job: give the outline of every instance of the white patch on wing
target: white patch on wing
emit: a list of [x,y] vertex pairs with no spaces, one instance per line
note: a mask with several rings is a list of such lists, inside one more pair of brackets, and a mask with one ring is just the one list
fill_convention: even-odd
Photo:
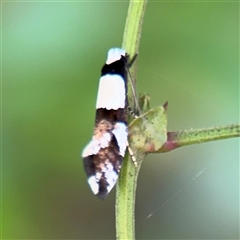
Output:
[[107,187],[108,192],[112,191],[111,190],[114,186],[115,185],[118,178],[118,175],[114,169],[112,164],[110,162],[106,162],[108,163],[105,163],[105,168],[101,170],[103,171],[101,172],[105,172],[105,176],[108,184],[110,184]]
[[126,56],[126,51],[120,48],[113,48],[109,50],[108,53],[106,64],[108,64],[108,65],[116,61],[121,59],[121,56],[125,56],[124,57]]
[[95,195],[99,192],[99,182],[98,184],[97,180],[95,176],[92,176],[88,178],[88,182],[90,186],[91,189]]
[[126,92],[124,79],[119,75],[112,75],[108,74],[103,76],[100,79],[98,93],[97,99],[96,108],[105,108],[108,110],[112,109],[116,110],[120,108],[124,108],[125,106]]
[[111,139],[111,136],[109,132],[105,132],[100,138],[95,136],[93,136],[93,141],[101,147],[99,148],[104,148],[109,146],[109,143]]
[[98,153],[101,148],[104,148],[109,146],[109,143],[111,139],[111,134],[109,132],[105,132],[100,138],[96,138],[94,135],[92,139],[84,149],[82,153],[82,156],[83,158],[88,156],[95,155]]
[[83,158],[89,156],[94,155],[98,153],[101,147],[95,142],[97,141],[91,140],[83,150],[82,155]]
[[109,162],[106,162],[101,170],[101,172],[95,173],[97,174],[88,178],[88,182],[90,186],[91,189],[95,195],[98,194],[99,190],[99,182],[104,173],[105,173],[105,177],[108,184],[107,189],[108,193],[109,193],[116,183],[117,179],[118,179],[118,175],[114,169],[113,165]]
[[124,157],[126,149],[126,148],[128,145],[128,137],[127,126],[122,122],[117,122],[114,126],[114,130],[112,131],[115,136],[117,140],[117,143],[119,147],[120,151],[120,155]]
[[97,182],[99,182],[101,178],[102,174],[101,172],[97,172],[95,177]]

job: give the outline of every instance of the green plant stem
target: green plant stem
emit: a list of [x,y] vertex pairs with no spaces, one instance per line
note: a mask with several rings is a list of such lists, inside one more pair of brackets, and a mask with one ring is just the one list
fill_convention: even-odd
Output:
[[[126,153],[123,163],[116,189],[116,234],[117,239],[126,240],[135,240],[135,198],[137,179],[140,168],[141,163],[138,164],[138,167],[135,167],[130,157]],[[122,48],[126,50],[130,57],[130,58],[134,56],[138,52],[142,27],[142,23],[145,10],[147,2],[146,0],[138,1],[131,0],[129,6],[125,27]],[[134,81],[136,78],[136,60],[130,70],[131,75]],[[128,93],[128,99],[130,106],[133,102],[133,95],[130,90]],[[128,89],[132,89],[131,88],[128,82]],[[141,156],[136,156],[137,159]]]
[[[147,0],[139,0],[141,1],[130,0],[125,26],[122,45],[122,48],[126,50],[130,57],[131,58],[136,54],[140,53],[139,52],[140,38],[141,36],[143,19],[147,3]],[[137,61],[135,61],[132,66],[130,70],[130,73],[133,80],[133,84],[135,85],[136,81],[136,71]],[[133,96],[132,91],[128,91],[128,99],[130,106],[132,106],[133,100]],[[130,83],[128,81],[128,89],[131,89]]]
[[132,161],[131,157],[127,156],[124,160],[120,175],[118,180],[116,198],[116,227],[117,239],[135,239],[135,198],[138,174],[140,170],[141,164],[140,162],[136,168]]
[[240,124],[233,124],[231,125],[223,126],[210,128],[202,129],[193,129],[181,131],[173,132],[168,132],[167,136],[167,140],[165,144],[163,146],[158,152],[168,152],[180,147],[194,144],[225,139],[230,138],[236,137],[240,137]]

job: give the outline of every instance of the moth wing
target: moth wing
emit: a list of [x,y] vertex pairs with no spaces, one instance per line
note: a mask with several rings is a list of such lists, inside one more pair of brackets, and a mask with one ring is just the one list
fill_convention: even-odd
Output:
[[102,76],[100,79],[97,99],[96,108],[104,108],[108,110],[113,109],[113,110],[117,110],[120,108],[125,108],[126,93],[125,84],[122,77],[119,75],[116,75],[109,74]]

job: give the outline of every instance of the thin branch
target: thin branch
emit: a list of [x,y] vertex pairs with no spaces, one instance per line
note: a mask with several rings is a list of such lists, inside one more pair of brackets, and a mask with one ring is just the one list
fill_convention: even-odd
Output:
[[166,142],[163,146],[158,152],[160,153],[164,152],[168,152],[180,147],[195,144],[213,141],[220,140],[237,137],[240,137],[240,124],[233,124],[231,125],[223,126],[210,128],[202,129],[193,129],[181,131],[173,132],[168,132],[167,135],[167,140]]

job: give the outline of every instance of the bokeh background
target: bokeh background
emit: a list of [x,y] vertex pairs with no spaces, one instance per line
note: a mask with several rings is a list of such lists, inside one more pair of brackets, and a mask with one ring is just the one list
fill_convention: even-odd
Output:
[[[2,5],[2,137],[2,229],[2,239],[115,239],[114,212],[115,188],[105,201],[98,200],[91,192],[87,184],[80,153],[92,135],[95,113],[95,104],[100,70],[106,59],[106,55],[109,48],[121,45],[124,27],[129,2],[52,2],[5,2]],[[138,61],[138,73],[137,84],[138,92],[150,93],[152,106],[159,106],[168,100],[168,127],[169,131],[225,125],[239,122],[239,3],[235,2],[158,2],[148,3],[145,17]],[[239,138],[226,140],[185,147],[169,153],[150,155],[146,158],[141,170],[138,183],[136,213],[136,239],[239,239]]]

